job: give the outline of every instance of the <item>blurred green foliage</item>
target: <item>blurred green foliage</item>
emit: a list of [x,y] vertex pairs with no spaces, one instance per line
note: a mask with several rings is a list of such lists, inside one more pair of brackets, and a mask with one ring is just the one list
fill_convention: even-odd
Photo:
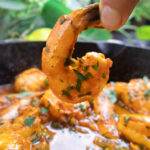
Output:
[[137,28],[136,32],[136,36],[141,40],[150,40],[150,26],[145,26],[147,25]]
[[[91,3],[97,2],[100,0],[0,0],[0,28],[1,26],[0,33],[0,40],[5,39],[25,39],[23,38],[34,30],[40,28],[48,27],[52,28],[56,21],[58,17],[64,14],[68,13],[73,9],[84,6]],[[143,36],[144,35],[140,33],[145,33],[149,32],[150,28],[141,28],[141,27],[145,22],[145,20],[150,20],[150,0],[141,0],[140,2],[133,13],[130,18],[134,20],[134,24],[130,21],[122,28],[118,31],[122,33],[123,34],[127,35],[127,34],[126,30],[129,29],[133,30],[138,34],[136,34],[139,39],[145,40],[149,40],[150,37],[142,38]],[[80,37],[81,40],[106,40],[112,38],[112,34],[108,31],[104,30],[89,29],[81,34]]]

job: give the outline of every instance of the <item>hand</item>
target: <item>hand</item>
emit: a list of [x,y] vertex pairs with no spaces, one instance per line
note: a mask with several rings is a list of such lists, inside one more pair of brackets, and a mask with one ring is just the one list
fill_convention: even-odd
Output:
[[101,19],[103,26],[107,29],[111,30],[115,30],[119,28],[120,27],[125,24],[125,23],[129,17],[134,8],[138,2],[140,0],[101,0],[100,5],[101,15]]

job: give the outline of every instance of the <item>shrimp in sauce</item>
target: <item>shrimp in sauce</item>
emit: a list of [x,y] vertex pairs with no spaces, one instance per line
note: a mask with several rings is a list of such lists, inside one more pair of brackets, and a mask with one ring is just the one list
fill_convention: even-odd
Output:
[[2,86],[0,89],[0,149],[15,149],[19,150],[26,149],[31,149],[35,150],[39,149],[44,150],[50,149],[54,150],[61,149],[68,149],[73,148],[74,150],[95,149],[95,150],[104,149],[113,150],[117,149],[124,150],[146,150],[150,149],[150,110],[149,112],[150,105],[149,101],[150,97],[150,80],[147,78],[131,80],[129,83],[119,82],[112,82],[105,85],[107,83],[109,76],[109,70],[113,62],[100,53],[91,52],[80,58],[75,59],[71,57],[73,52],[74,45],[80,32],[89,27],[103,27],[100,23],[99,8],[98,4],[94,4],[73,12],[69,15],[61,17],[56,24],[47,41],[46,47],[43,49],[42,60],[42,67],[46,75],[39,70],[34,68],[29,69],[18,75],[15,81],[12,85]]

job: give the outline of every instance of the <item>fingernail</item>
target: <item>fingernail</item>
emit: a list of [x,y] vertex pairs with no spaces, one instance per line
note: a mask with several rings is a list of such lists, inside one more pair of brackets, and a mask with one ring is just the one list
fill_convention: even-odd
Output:
[[101,14],[101,20],[104,27],[110,30],[114,30],[120,27],[122,22],[122,19],[120,14],[118,13],[120,12],[118,12],[114,9],[108,6],[104,6],[102,9]]

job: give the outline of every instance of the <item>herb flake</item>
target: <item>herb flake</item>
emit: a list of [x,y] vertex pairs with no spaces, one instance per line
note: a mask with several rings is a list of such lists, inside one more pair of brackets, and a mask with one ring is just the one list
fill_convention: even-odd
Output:
[[106,90],[106,93],[109,99],[113,104],[117,102],[117,96],[115,91],[111,90]]
[[97,64],[93,65],[92,68],[96,71],[98,71],[99,67],[99,63],[97,61]]
[[83,66],[82,69],[85,73],[86,71],[87,73],[89,66]]
[[89,72],[84,75],[78,71],[76,70],[75,69],[75,73],[77,77],[77,82],[76,87],[77,91],[81,92],[80,91],[81,87],[83,81],[87,80],[92,77],[94,76]]
[[78,79],[77,81],[76,88],[78,92],[80,92],[82,81]]
[[150,89],[149,89],[144,92],[144,96],[145,98],[149,98],[150,96]]
[[76,75],[78,80],[82,81],[86,80],[86,78],[83,74],[78,71],[75,70]]
[[56,122],[52,122],[51,125],[52,128],[57,129],[61,129],[62,127],[62,125],[60,123]]
[[106,77],[106,73],[103,72],[101,76],[104,80]]
[[44,82],[46,87],[50,86],[49,85],[49,83],[48,79],[45,79]]
[[65,90],[62,90],[62,95],[65,96],[69,97],[70,95],[71,90],[75,87],[71,86],[68,86]]
[[125,125],[126,127],[129,121],[130,121],[130,117],[129,116],[125,116],[124,119]]
[[85,76],[86,80],[93,77],[93,76],[89,71]]
[[27,117],[24,121],[24,125],[31,127],[35,120],[35,117],[31,116]]
[[32,100],[31,103],[32,106],[35,107],[39,106],[40,100],[37,98],[36,98]]
[[47,114],[48,113],[48,109],[44,107],[41,107],[40,112],[42,115]]
[[81,110],[79,111],[85,112],[87,107],[86,106],[84,103],[81,103],[77,105],[76,104],[75,108]]

